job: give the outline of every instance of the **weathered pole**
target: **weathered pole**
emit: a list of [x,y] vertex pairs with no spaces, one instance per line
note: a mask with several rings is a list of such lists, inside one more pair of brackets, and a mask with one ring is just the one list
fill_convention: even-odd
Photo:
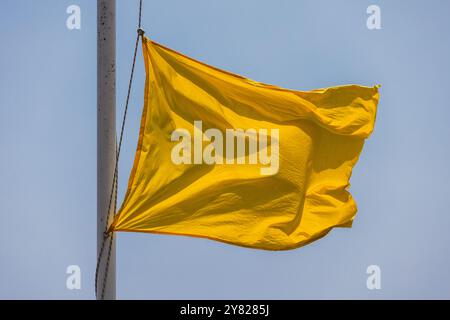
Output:
[[[97,0],[97,256],[101,253],[101,249],[104,239],[104,233],[110,222],[107,217],[112,217],[114,212],[107,212],[110,206],[110,211],[114,210],[114,205],[110,203],[111,194],[116,158],[116,78],[115,70],[116,66],[116,24],[115,13],[116,5],[115,0]],[[115,239],[111,242],[109,238],[105,242],[98,270],[97,299],[111,300],[116,298],[116,268]]]

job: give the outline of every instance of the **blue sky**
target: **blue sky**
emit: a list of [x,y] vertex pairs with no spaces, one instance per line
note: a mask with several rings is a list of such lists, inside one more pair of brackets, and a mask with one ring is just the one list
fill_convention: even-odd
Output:
[[[450,298],[450,247],[448,198],[450,189],[449,108],[448,102],[450,41],[446,35],[450,28],[449,1],[362,1],[302,0],[160,1],[144,0],[143,27],[152,39],[202,61],[256,80],[294,89],[306,90],[350,83],[368,85],[383,84],[375,132],[367,142],[351,179],[351,191],[357,201],[359,210],[352,229],[336,229],[326,237],[303,248],[285,252],[268,252],[242,248],[202,239],[183,237],[127,233],[118,235],[117,266],[117,296],[124,299],[207,298],[262,298],[278,299],[331,298]],[[0,209],[0,298],[55,299],[94,299],[94,277],[96,253],[96,4],[93,0],[3,0],[0,5]],[[120,120],[123,109],[135,36],[138,1],[117,0],[117,113]],[[120,166],[120,200],[124,193],[136,146],[144,86],[144,70],[140,50]],[[82,272],[82,290],[66,290],[66,267],[79,264]],[[371,3],[381,7],[382,30],[368,30],[366,9]],[[66,8],[73,3],[81,7],[81,30],[68,30]],[[366,268],[373,263],[381,267],[381,290],[368,290]]]

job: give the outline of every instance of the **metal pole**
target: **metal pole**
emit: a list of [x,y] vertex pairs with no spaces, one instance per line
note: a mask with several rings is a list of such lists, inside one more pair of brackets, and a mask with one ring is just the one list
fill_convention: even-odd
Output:
[[[100,252],[106,227],[112,221],[107,221],[110,197],[116,158],[116,127],[115,129],[116,118],[115,65],[116,34],[115,23],[115,11],[116,5],[115,0],[97,0],[97,256]],[[101,300],[103,292],[103,299],[108,300],[115,299],[116,295],[116,268],[115,239],[112,243],[108,270],[105,269],[109,250],[110,240],[107,239],[102,255],[98,273],[98,279],[97,298]],[[106,270],[107,273],[106,282],[104,282]],[[112,211],[114,206],[110,205]],[[112,217],[113,213],[111,211],[110,216]]]

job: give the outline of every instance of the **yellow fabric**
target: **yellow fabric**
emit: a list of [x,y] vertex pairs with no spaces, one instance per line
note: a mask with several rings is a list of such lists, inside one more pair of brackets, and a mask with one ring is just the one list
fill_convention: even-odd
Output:
[[[334,227],[350,227],[357,210],[355,202],[347,190],[353,166],[357,161],[365,140],[373,131],[378,100],[378,86],[372,87],[349,85],[309,91],[295,91],[261,83],[209,66],[144,38],[143,49],[146,71],[145,98],[138,145],[135,160],[124,201],[111,226],[109,231],[132,231],[202,237],[242,246],[271,250],[282,250],[296,248],[324,236]],[[265,129],[270,137],[268,147],[274,146],[276,138],[269,135],[278,128],[279,162],[277,174],[262,174],[262,170],[268,163],[249,164],[250,151],[246,151],[244,164],[228,164],[225,159],[212,163],[173,164],[171,153],[179,141],[170,141],[174,130],[182,128],[195,135],[194,122],[201,120],[203,133],[210,128],[218,128],[225,138],[227,129]],[[212,142],[202,141],[203,151]],[[227,156],[223,152],[216,150],[219,158]]]

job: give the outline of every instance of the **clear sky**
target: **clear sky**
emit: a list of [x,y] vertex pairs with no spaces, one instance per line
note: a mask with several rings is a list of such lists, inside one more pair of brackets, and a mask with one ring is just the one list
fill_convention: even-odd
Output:
[[[351,191],[357,201],[359,210],[352,229],[336,229],[326,237],[300,249],[284,252],[269,252],[242,248],[208,240],[184,237],[126,233],[118,235],[117,266],[117,294],[119,298],[290,299],[317,298],[450,298],[450,215],[448,203],[450,194],[449,101],[450,76],[449,1],[315,0],[226,0],[164,1],[144,0],[143,27],[152,39],[202,61],[256,80],[294,89],[305,90],[352,83],[371,86],[382,83],[380,104],[374,133],[367,142],[351,179]],[[37,298],[94,299],[94,277],[96,254],[96,3],[92,0],[1,0],[0,8],[0,298]],[[123,111],[135,35],[138,0],[117,0],[117,112],[119,120]],[[143,96],[144,72],[140,50],[120,166],[120,200],[124,193],[136,146]],[[67,290],[66,285],[66,267],[73,264],[81,266],[82,290]],[[71,3],[81,7],[81,30],[66,29],[66,9]],[[371,3],[381,7],[381,30],[368,30],[366,9]],[[374,264],[381,267],[381,290],[368,290],[366,268]]]

